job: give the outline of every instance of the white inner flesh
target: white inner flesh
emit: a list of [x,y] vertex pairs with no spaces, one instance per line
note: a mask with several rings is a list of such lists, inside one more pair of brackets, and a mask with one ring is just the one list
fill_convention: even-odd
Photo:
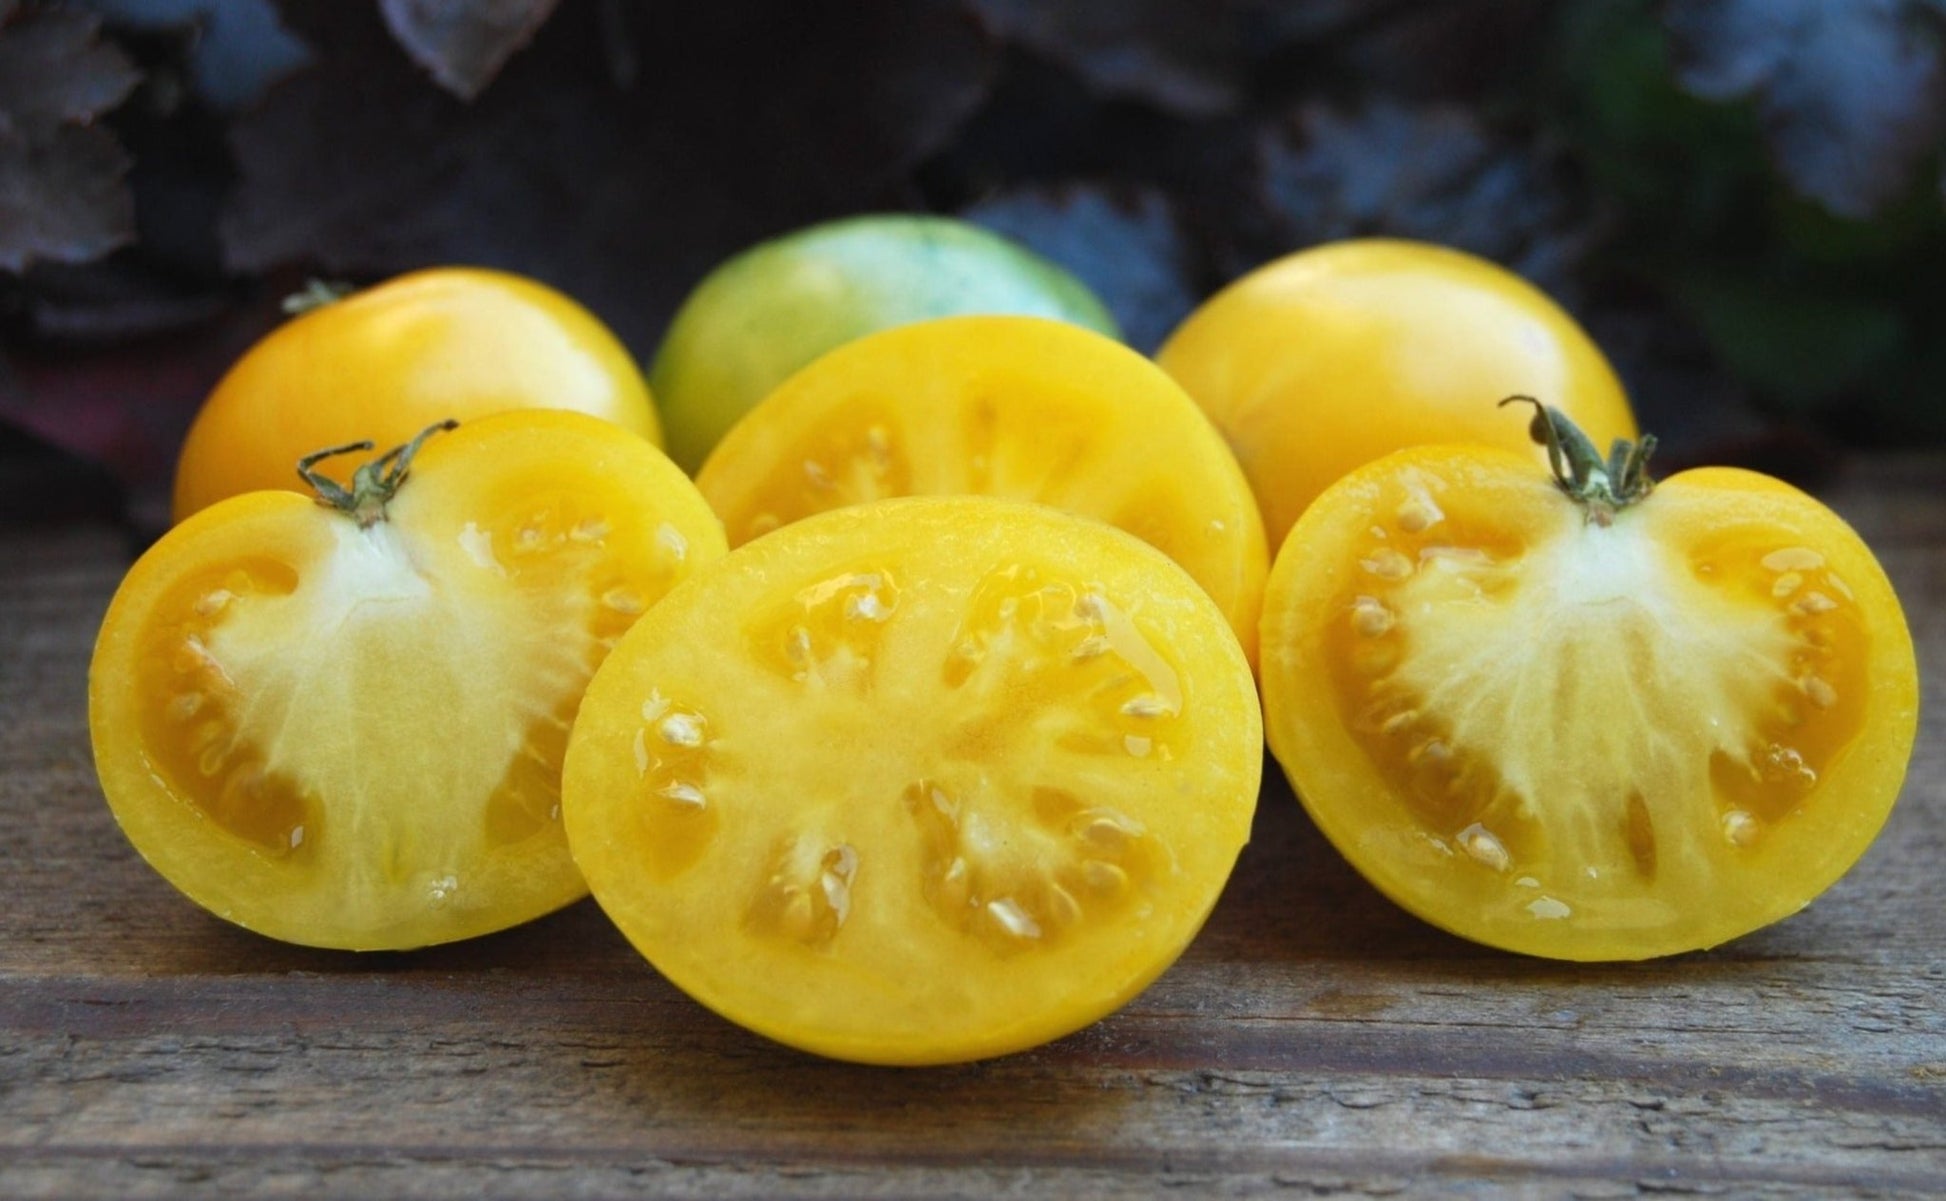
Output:
[[[349,521],[333,523],[338,545],[288,596],[258,596],[238,606],[210,633],[209,654],[235,687],[237,742],[262,752],[268,770],[303,791],[316,818],[302,840],[324,878],[342,881],[341,897],[408,917],[428,904],[490,903],[490,897],[469,897],[465,865],[482,863],[486,810],[536,721],[550,721],[561,700],[585,681],[588,649],[585,632],[587,600],[557,587],[518,592],[493,567],[466,556],[417,554],[411,537],[384,521],[362,531]],[[309,631],[310,637],[293,645],[291,631]]]
[[[1663,871],[1701,856],[1706,839],[1722,840],[1722,818],[1712,801],[1711,760],[1719,752],[1746,765],[1759,739],[1758,718],[1773,709],[1793,641],[1780,609],[1736,602],[1708,587],[1625,516],[1610,527],[1587,525],[1536,549],[1519,562],[1494,562],[1477,553],[1431,551],[1391,595],[1406,648],[1391,678],[1423,711],[1451,722],[1445,741],[1462,756],[1497,769],[1501,788],[1466,831],[1442,831],[1475,859],[1496,870],[1524,869],[1501,851],[1536,826],[1554,863],[1579,863],[1590,885],[1602,874],[1641,870],[1627,839],[1631,799],[1638,797],[1653,829],[1655,861]],[[1436,609],[1446,611],[1438,620],[1414,620]]]

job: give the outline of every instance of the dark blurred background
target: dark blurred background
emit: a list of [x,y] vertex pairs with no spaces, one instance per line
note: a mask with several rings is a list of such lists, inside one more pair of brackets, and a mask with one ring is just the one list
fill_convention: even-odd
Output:
[[1021,239],[1076,271],[1107,300],[1138,347],[1149,351],[1202,296],[1258,263],[1319,241],[1376,232],[1446,242],[1501,261],[1556,295],[1587,325],[1621,371],[1646,425],[1665,435],[1665,466],[1707,460],[1753,463],[1810,483],[1847,448],[1946,441],[1946,0],[842,0],[472,0],[0,0],[0,518],[36,521],[97,514],[156,524],[181,431],[226,364],[280,318],[278,301],[314,274],[363,282],[431,263],[481,263],[533,274],[588,303],[647,362],[676,303],[711,265],[750,242],[824,217],[885,208],[957,213]]

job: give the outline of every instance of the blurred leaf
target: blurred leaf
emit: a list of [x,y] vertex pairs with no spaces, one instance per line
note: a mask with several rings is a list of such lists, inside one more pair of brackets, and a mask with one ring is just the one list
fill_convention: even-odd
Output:
[[1907,188],[1920,161],[1936,148],[1946,117],[1946,83],[1937,36],[1919,23],[1916,7],[1903,0],[1671,0],[1665,11],[1682,85],[1695,95],[1714,101],[1753,99],[1777,164],[1796,189],[1842,215],[1864,218]]
[[960,216],[1013,238],[1071,271],[1107,303],[1131,346],[1151,353],[1199,301],[1199,293],[1191,283],[1190,248],[1166,196],[1154,187],[1112,192],[1099,186],[1069,185],[1057,187],[1020,188],[990,197],[963,211]]
[[0,30],[0,127],[32,142],[44,139],[64,123],[86,123],[119,105],[140,82],[140,74],[119,49],[97,41],[98,21],[85,14],[60,9],[32,13]]
[[1264,134],[1260,146],[1264,204],[1276,243],[1265,256],[1340,238],[1381,235],[1411,238],[1460,247],[1507,266],[1559,296],[1570,288],[1573,271],[1600,231],[1585,200],[1571,191],[1554,156],[1535,145],[1490,134],[1470,108],[1442,105],[1411,107],[1380,100],[1352,113],[1314,104]]
[[1071,0],[1053,5],[1039,0],[967,0],[998,35],[1068,67],[1106,98],[1136,100],[1184,116],[1207,116],[1236,107],[1243,48],[1236,23],[1216,18],[1209,5],[1198,0]]
[[20,273],[35,261],[80,262],[96,258],[134,237],[133,203],[124,181],[131,162],[109,131],[87,124],[125,99],[141,77],[123,53],[97,41],[97,20],[79,12],[50,10],[0,16],[0,270]]
[[35,261],[86,262],[130,241],[134,234],[133,203],[123,180],[132,162],[113,137],[102,128],[63,125],[38,143],[0,132],[0,270],[22,272]]
[[1803,410],[1857,382],[1896,359],[1905,344],[1905,325],[1897,311],[1874,299],[1840,294],[1814,286],[1794,286],[1791,282],[1699,270],[1677,281],[1677,301],[1698,322],[1731,372],[1769,395]]
[[463,99],[473,99],[493,80],[507,60],[531,39],[555,8],[559,0],[378,0],[386,22],[402,46],[444,88]]
[[284,29],[270,0],[75,0],[81,6],[100,15],[112,25],[146,33],[185,31],[189,36],[188,59],[195,90],[216,110],[234,113],[255,103],[270,85],[309,60],[304,45]]
[[467,106],[431,87],[394,47],[376,14],[364,5],[295,4],[285,13],[319,54],[319,64],[282,84],[232,132],[240,179],[222,230],[227,261],[240,273],[298,261],[341,275],[372,277],[441,261],[493,265],[534,275],[582,299],[644,356],[686,289],[720,259],[757,239],[815,219],[889,204],[890,191],[913,163],[935,151],[986,93],[993,47],[966,13],[950,3],[873,0],[841,6],[777,6],[744,2],[685,6],[566,5],[480,99]]

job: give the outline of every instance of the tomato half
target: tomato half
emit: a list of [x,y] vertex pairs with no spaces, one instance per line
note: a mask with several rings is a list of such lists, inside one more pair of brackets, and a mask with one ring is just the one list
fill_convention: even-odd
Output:
[[558,813],[560,761],[584,685],[611,644],[672,585],[725,550],[719,525],[686,477],[646,441],[612,424],[578,414],[525,412],[482,419],[429,439],[410,466],[410,476],[371,524],[292,492],[257,492],[214,505],[173,529],[134,565],[110,604],[90,669],[90,724],[103,792],[129,839],[157,870],[198,904],[240,925],[289,942],[354,949],[403,948],[464,938],[523,922],[585,894],[569,856]]
[[908,495],[978,494],[1036,501],[1119,526],[1176,559],[1217,602],[1254,662],[1256,626],[1268,556],[1250,487],[1221,438],[1184,392],[1146,358],[1106,337],[1066,323],[1027,317],[965,316],[911,324],[855,340],[792,376],[730,433],[697,476],[698,485],[725,522],[732,546],[814,513],[875,499]]
[[1191,314],[1158,351],[1157,360],[1209,414],[1232,446],[1257,496],[1273,553],[1303,510],[1330,484],[1354,468],[1400,448],[1421,444],[1477,442],[1532,454],[1516,423],[1496,419],[1491,404],[1513,393],[1538,396],[1558,407],[1605,446],[1615,437],[1635,437],[1636,427],[1626,396],[1605,358],[1572,318],[1537,288],[1486,260],[1453,249],[1405,241],[1374,239],[1331,243],[1276,260],[1226,287]]
[[1176,958],[1209,913],[1248,834],[1261,770],[1261,728],[1252,677],[1222,616],[1189,577],[1155,550],[1109,527],[1037,506],[965,497],[894,500],[823,514],[746,545],[674,591],[624,638],[591,684],[569,747],[563,793],[571,845],[598,901],[645,956],[674,983],[724,1016],[781,1042],[840,1059],[906,1064],[958,1061],[1020,1050],[1077,1029],[1124,1004]]
[[1319,828],[1374,885],[1414,914],[1464,937],[1524,953],[1574,960],[1640,959],[1715,945],[1795,913],[1839,878],[1866,850],[1896,800],[1914,739],[1918,696],[1913,646],[1893,589],[1869,550],[1841,520],[1809,496],[1767,477],[1731,468],[1682,472],[1612,512],[1575,501],[1525,457],[1489,447],[1405,450],[1358,470],[1324,493],[1293,529],[1271,574],[1264,619],[1263,691],[1270,745]]
[[213,390],[192,425],[178,461],[173,515],[177,521],[223,498],[257,490],[288,490],[301,486],[294,468],[299,458],[325,447],[369,439],[382,447],[400,445],[431,424],[446,419],[466,420],[509,409],[567,409],[603,418],[659,443],[659,423],[641,372],[613,334],[592,313],[561,293],[523,276],[477,268],[441,268],[414,272],[312,309],[278,327],[243,355]]
[[1112,315],[1085,285],[1068,271],[1002,235],[954,218],[911,214],[870,214],[815,225],[754,246],[716,267],[685,299],[654,359],[650,379],[667,425],[670,454],[683,467],[694,472],[729,429],[788,376],[828,351],[857,337],[910,322],[957,314],[1022,314],[1071,321],[1110,336],[1120,335]]

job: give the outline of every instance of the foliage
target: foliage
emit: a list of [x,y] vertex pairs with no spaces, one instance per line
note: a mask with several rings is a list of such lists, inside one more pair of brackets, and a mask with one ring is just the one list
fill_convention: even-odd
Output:
[[646,360],[681,294],[718,260],[756,239],[832,215],[878,208],[964,212],[1063,261],[1104,294],[1139,346],[1151,347],[1199,296],[1265,259],[1329,237],[1386,233],[1454,243],[1508,263],[1569,302],[1610,346],[1649,418],[1673,417],[1672,459],[1746,452],[1787,426],[1870,440],[1946,437],[1945,5],[1925,0],[1330,0],[1323,2],[1144,0],[1047,5],[1011,0],[870,0],[834,6],[736,0],[680,7],[600,0],[0,0],[0,418],[113,467],[144,496],[158,492],[187,418],[229,358],[276,317],[276,298],[315,271],[365,280],[433,262],[472,262],[529,272],[584,299]]

